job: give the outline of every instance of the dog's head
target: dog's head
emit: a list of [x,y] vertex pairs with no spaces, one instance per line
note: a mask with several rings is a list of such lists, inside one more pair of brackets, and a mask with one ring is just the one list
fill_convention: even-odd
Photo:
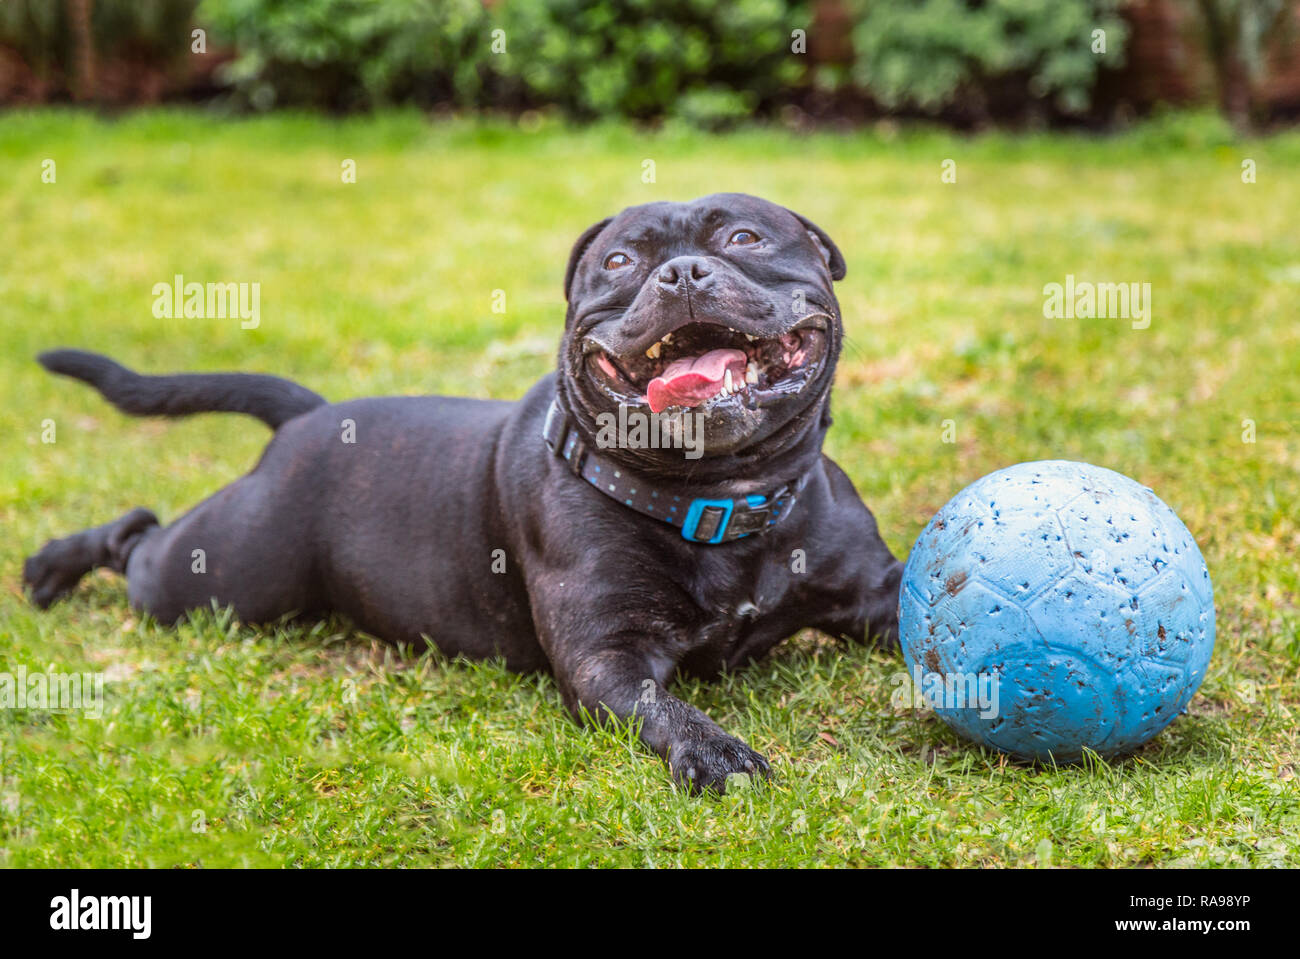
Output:
[[688,203],[660,202],[630,208],[589,228],[573,247],[565,278],[568,312],[561,354],[562,388],[572,412],[589,431],[602,413],[617,413],[619,405],[646,413],[702,415],[704,456],[729,455],[800,435],[822,421],[842,337],[841,317],[831,282],[845,276],[845,262],[838,248],[819,227],[784,207],[744,194],[714,194]]

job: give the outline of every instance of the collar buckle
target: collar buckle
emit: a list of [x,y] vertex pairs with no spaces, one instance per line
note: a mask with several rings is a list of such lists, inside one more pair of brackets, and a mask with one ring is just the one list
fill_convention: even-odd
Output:
[[735,509],[735,501],[731,499],[717,499],[697,498],[692,501],[682,525],[681,534],[687,541],[714,544],[721,543]]

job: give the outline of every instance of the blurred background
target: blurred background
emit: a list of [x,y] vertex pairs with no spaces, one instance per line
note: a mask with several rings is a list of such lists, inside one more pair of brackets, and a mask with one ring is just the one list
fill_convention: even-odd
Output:
[[429,110],[556,111],[581,120],[617,117],[653,124],[676,120],[714,129],[759,115],[797,128],[812,123],[850,124],[889,116],[929,117],[966,129],[992,124],[1117,127],[1163,106],[1217,106],[1238,130],[1294,122],[1300,115],[1300,48],[1296,0],[631,0],[5,0],[0,5],[0,105],[87,101],[118,107],[169,102],[206,103],[217,109],[258,111],[289,106],[347,112],[409,103]]

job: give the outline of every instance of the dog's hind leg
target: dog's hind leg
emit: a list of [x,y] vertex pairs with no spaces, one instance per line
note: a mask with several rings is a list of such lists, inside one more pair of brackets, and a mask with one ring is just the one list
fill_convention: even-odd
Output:
[[124,574],[130,555],[143,537],[160,527],[156,516],[147,509],[137,508],[110,523],[47,542],[41,550],[26,559],[23,570],[23,582],[31,591],[32,602],[40,608],[46,608],[71,591],[86,574],[102,566]]
[[125,564],[130,605],[164,623],[174,623],[191,610],[231,606],[239,620],[246,623],[270,622],[290,613],[309,614],[323,608],[315,565],[313,511],[309,505],[311,493],[256,472],[227,485],[169,525],[151,530],[136,544]]
[[251,623],[272,621],[288,613],[309,613],[321,607],[310,539],[310,514],[294,514],[295,499],[300,503],[306,496],[252,473],[228,485],[164,528],[149,510],[134,510],[115,522],[51,542],[26,561],[23,574],[33,602],[44,609],[73,589],[82,576],[96,567],[107,567],[125,574],[130,605],[164,623],[174,623],[191,610],[231,606],[240,620]]

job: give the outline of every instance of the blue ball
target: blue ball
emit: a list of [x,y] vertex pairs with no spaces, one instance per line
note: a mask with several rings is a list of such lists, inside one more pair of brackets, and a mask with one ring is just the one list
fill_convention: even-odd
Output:
[[1202,555],[1185,525],[1154,493],[1126,476],[1100,467],[1065,460],[1022,463],[985,476],[951,499],[922,531],[906,563],[900,595],[900,641],[911,676],[941,718],[968,738],[1021,758],[1076,762],[1085,747],[1105,756],[1129,752],[1151,739],[1184,709],[1204,678],[1214,644],[1215,620],[1211,582]]

